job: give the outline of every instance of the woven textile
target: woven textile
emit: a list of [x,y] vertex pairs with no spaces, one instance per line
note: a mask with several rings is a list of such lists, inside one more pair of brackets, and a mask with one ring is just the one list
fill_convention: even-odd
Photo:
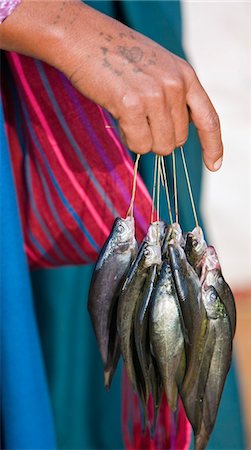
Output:
[[13,12],[17,5],[21,3],[21,0],[1,0],[0,5],[0,23],[1,23]]

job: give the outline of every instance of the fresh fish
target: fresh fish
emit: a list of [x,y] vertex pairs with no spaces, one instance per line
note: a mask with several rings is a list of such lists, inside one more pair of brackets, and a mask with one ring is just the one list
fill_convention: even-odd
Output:
[[205,254],[207,249],[207,245],[204,239],[203,231],[200,227],[196,227],[191,233],[187,233],[185,249],[185,253],[188,261],[200,277],[202,267],[203,257]]
[[160,245],[162,245],[165,238],[167,227],[168,229],[168,225],[163,221],[152,222],[148,229],[147,234],[144,239],[144,241],[151,243],[155,242],[159,242]]
[[121,353],[126,367],[128,376],[135,389],[137,387],[133,362],[133,354],[132,350],[134,343],[133,324],[136,305],[140,298],[149,270],[151,266],[161,264],[161,248],[158,239],[159,235],[159,231],[155,224],[151,224],[148,231],[147,235],[140,248],[137,256],[129,271],[121,291],[118,304],[117,327],[119,337]]
[[[170,264],[185,325],[185,333],[186,371],[185,376],[180,390],[180,394],[188,417],[194,417],[193,409],[197,396],[197,391],[195,388],[196,383],[198,383],[198,374],[200,370],[203,357],[204,349],[208,335],[206,311],[202,301],[201,288],[200,282],[197,274],[187,260],[184,251],[179,244],[174,242],[173,244],[169,244],[168,249],[170,260]],[[196,417],[197,423],[192,423],[193,427],[198,428],[202,417],[202,406],[200,412]]]
[[102,360],[104,368],[104,376],[105,386],[109,388],[119,357],[119,349],[116,328],[116,314],[117,302],[120,290],[124,281],[131,263],[134,258],[137,251],[137,244],[134,234],[134,219],[128,216],[126,219],[116,218],[109,237],[103,247],[94,269],[90,286],[88,301],[88,310],[90,314]]
[[151,389],[151,384],[150,373],[151,369],[152,359],[150,351],[149,330],[149,304],[154,285],[155,280],[157,272],[157,267],[158,266],[154,265],[149,268],[149,272],[146,279],[143,290],[142,295],[136,306],[135,310],[134,329],[134,335],[135,341],[138,357],[145,383],[146,392],[146,396],[144,400],[145,404],[145,409],[146,411]]
[[150,306],[150,332],[151,348],[157,363],[166,395],[170,408],[174,411],[176,410],[178,395],[178,389],[177,385],[181,385],[185,371],[184,340],[180,323],[180,308],[170,266],[168,262],[164,261],[162,267],[156,286],[152,295]]
[[201,279],[201,283],[206,287],[213,286],[216,290],[221,300],[224,304],[231,323],[232,339],[235,333],[236,327],[236,309],[234,297],[231,290],[229,286],[225,280],[222,274],[221,268],[218,256],[213,246],[209,246],[207,249],[203,259],[203,263]]
[[232,355],[232,338],[230,321],[225,307],[214,287],[211,286],[206,289],[205,304],[208,318],[215,332],[215,345],[213,351],[212,357],[205,390],[203,405],[203,417],[200,429],[195,436],[195,450],[201,450],[205,449],[211,433],[213,429],[216,418],[219,405],[227,374],[230,368]]
[[[207,322],[205,340],[204,345],[200,345],[199,351],[197,363],[198,363],[197,370],[197,376],[191,389],[188,396],[186,392],[185,386],[183,386],[181,390],[181,394],[186,410],[187,417],[191,423],[194,433],[197,434],[200,429],[203,415],[203,405],[207,381],[212,357],[216,340],[215,330],[209,319],[207,317]],[[205,292],[202,288],[202,300],[205,304]]]

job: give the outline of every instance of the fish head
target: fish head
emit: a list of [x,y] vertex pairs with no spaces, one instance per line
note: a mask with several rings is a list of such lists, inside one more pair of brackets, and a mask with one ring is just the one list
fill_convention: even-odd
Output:
[[221,269],[218,256],[216,251],[214,247],[212,246],[208,246],[206,253],[206,260],[208,269],[211,270],[216,269],[221,270]]
[[120,217],[116,218],[112,232],[112,245],[116,246],[117,249],[122,252],[126,251],[130,246],[135,244],[135,235],[134,218],[128,216],[128,217],[124,219]]
[[182,248],[184,245],[184,239],[183,237],[181,228],[179,224],[178,223],[174,223],[171,225],[172,231],[172,233],[170,241],[172,243],[176,243],[180,245]]
[[158,243],[162,244],[164,239],[167,226],[164,221],[157,221],[152,223],[151,223],[148,229],[147,234],[144,240],[150,243]]
[[216,290],[213,286],[209,286],[207,289],[203,288],[202,291],[203,302],[205,306],[207,313],[208,318],[211,319],[216,319],[220,317],[222,317],[226,315],[226,311],[224,305],[219,296]]
[[185,252],[187,256],[189,263],[193,266],[197,265],[201,260],[207,249],[207,247],[206,243],[204,239],[203,233],[200,227],[196,227],[192,232],[188,233],[187,234],[186,242],[185,247]]
[[161,247],[159,243],[153,243],[145,242],[144,245],[143,251],[144,263],[144,267],[146,268],[151,266],[155,264],[160,265],[162,260],[161,259]]

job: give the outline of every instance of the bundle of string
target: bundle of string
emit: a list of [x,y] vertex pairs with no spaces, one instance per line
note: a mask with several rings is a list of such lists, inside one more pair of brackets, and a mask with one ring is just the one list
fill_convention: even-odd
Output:
[[[173,226],[173,219],[171,203],[168,182],[164,156],[156,155],[155,157],[153,173],[152,205],[151,216],[151,223],[155,222],[154,221],[155,210],[156,208],[156,221],[158,222],[160,219],[160,179],[165,192],[170,223]],[[184,152],[183,147],[180,147],[181,156],[186,179],[189,195],[190,200],[195,222],[197,228],[199,226],[198,219],[195,206],[190,179],[187,166]],[[178,200],[177,177],[176,163],[175,152],[173,152],[172,155],[173,187],[174,197],[174,206],[175,222],[178,223],[179,221]]]

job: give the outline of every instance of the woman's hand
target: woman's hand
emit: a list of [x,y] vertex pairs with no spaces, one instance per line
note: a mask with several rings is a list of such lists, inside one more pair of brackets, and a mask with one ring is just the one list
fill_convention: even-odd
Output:
[[122,137],[129,148],[136,153],[145,153],[151,151],[160,154],[168,154],[187,140],[189,119],[193,121],[198,131],[202,147],[205,164],[211,170],[219,169],[223,156],[219,119],[207,95],[190,65],[151,40],[107,16],[76,0],[47,2],[38,0],[34,2],[24,0],[0,27],[1,48],[12,50],[42,59],[62,71],[80,92],[108,110],[118,121]]

